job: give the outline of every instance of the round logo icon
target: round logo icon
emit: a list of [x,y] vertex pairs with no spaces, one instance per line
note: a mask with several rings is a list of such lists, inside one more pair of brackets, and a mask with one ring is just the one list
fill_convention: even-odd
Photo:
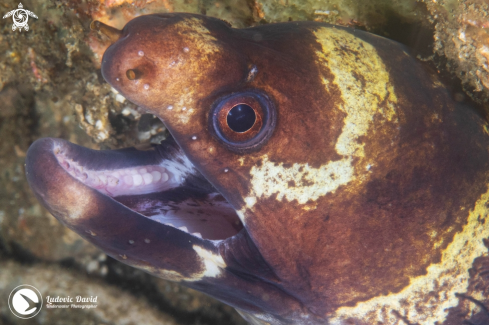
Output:
[[33,286],[29,285],[20,285],[12,290],[9,296],[8,302],[11,312],[16,316],[23,319],[28,319],[33,317],[37,315],[40,311],[42,307],[43,300],[41,295],[38,289]]

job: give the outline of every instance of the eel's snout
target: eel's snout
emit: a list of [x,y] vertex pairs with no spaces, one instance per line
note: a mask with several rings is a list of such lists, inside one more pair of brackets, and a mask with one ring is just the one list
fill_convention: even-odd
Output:
[[125,97],[142,108],[166,120],[176,112],[181,112],[185,115],[193,110],[199,99],[215,92],[221,88],[240,82],[247,74],[248,63],[236,48],[227,42],[231,31],[227,24],[217,19],[193,14],[154,14],[135,18],[125,25],[121,33],[109,31],[115,41],[107,49],[102,58],[101,72],[105,80]]
[[[174,68],[185,58],[183,49],[185,45],[177,45],[177,37],[171,27],[179,19],[163,19],[155,15],[142,16],[133,20],[125,26],[120,36],[110,38],[113,42],[105,52],[102,61],[101,72],[106,81],[117,90],[124,93],[127,98],[138,103],[142,103],[152,98],[154,100],[161,95],[167,95],[165,90],[169,79],[174,79]],[[175,52],[182,52],[175,56]]]
[[42,204],[61,222],[77,233],[103,250],[109,255],[127,264],[141,268],[156,275],[175,280],[181,280],[202,272],[202,262],[193,246],[197,245],[211,251],[217,250],[213,244],[172,227],[152,220],[130,209],[98,190],[86,185],[67,171],[57,156],[62,152],[68,157],[75,157],[78,162],[92,161],[91,166],[105,166],[109,165],[122,167],[139,164],[143,161],[152,161],[151,153],[140,152],[142,157],[129,162],[125,159],[111,159],[117,156],[121,158],[129,155],[131,150],[97,152],[100,157],[96,158],[97,151],[81,147],[60,139],[44,138],[33,143],[28,151],[26,159],[26,174],[29,185]]

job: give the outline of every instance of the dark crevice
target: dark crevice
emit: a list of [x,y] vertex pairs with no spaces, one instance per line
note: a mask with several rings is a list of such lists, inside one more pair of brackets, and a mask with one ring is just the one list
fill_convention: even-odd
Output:
[[477,102],[477,98],[466,95],[469,94],[477,94],[474,89],[468,89],[468,86],[463,84],[460,78],[453,72],[448,69],[449,64],[448,60],[445,56],[441,56],[435,53],[429,61],[422,63],[425,68],[430,70],[437,75],[437,76],[449,92],[454,100],[465,108],[475,112],[483,119],[489,122],[489,115],[481,104]]
[[[446,87],[456,102],[467,107],[467,109],[475,110],[483,119],[489,122],[489,114],[485,108],[480,104],[483,100],[484,92],[475,91],[475,89],[467,84],[463,84],[461,79],[448,67],[457,63],[449,61],[446,57],[434,52],[434,42],[435,24],[426,19],[422,21],[410,20],[400,15],[393,10],[388,10],[384,16],[387,22],[381,24],[377,24],[372,20],[369,25],[373,25],[367,30],[370,32],[404,44],[410,48],[411,55],[420,59],[420,63],[428,70],[430,74],[435,74]],[[427,8],[425,3],[416,3],[418,15],[426,17],[431,16]]]
[[7,255],[7,258],[11,259],[21,264],[26,265],[32,265],[40,262],[40,259],[38,258],[29,251],[17,243],[15,242],[9,242],[9,245],[10,249]]
[[76,262],[74,258],[65,258],[59,261],[59,265],[63,268],[69,270],[81,270],[81,268]]
[[[387,38],[396,41],[405,45],[412,49],[415,55],[428,56],[433,55],[433,42],[435,30],[435,25],[427,20],[420,21],[414,20],[410,20],[394,11],[392,8],[385,13],[386,23],[379,25],[372,22],[375,27],[368,30],[370,32]],[[425,16],[429,14],[425,4],[419,2],[418,7],[419,13],[425,15]]]
[[111,125],[117,134],[121,134],[127,132],[128,132],[133,129],[136,122],[122,114],[115,114],[110,111],[108,115],[108,118]]

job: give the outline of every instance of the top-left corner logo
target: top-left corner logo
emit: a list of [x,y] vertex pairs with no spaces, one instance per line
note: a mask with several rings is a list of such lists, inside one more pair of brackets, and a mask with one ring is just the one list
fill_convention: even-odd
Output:
[[32,12],[28,10],[24,9],[22,3],[19,3],[18,8],[11,11],[4,15],[3,19],[10,17],[11,15],[13,19],[13,23],[12,30],[14,31],[18,28],[21,32],[23,27],[27,32],[30,29],[27,23],[28,21],[28,17],[30,16],[37,19],[39,18]]

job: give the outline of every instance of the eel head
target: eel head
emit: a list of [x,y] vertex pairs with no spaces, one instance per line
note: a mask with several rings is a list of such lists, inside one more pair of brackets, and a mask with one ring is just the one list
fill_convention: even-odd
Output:
[[468,271],[476,259],[488,255],[484,242],[489,233],[483,222],[487,216],[488,138],[484,123],[477,115],[457,106],[443,86],[423,70],[402,45],[370,34],[313,22],[275,24],[245,29],[234,29],[218,19],[189,14],[163,14],[138,17],[127,24],[121,32],[105,28],[113,42],[103,56],[102,75],[120,93],[146,111],[159,117],[173,136],[151,150],[126,149],[110,151],[94,151],[57,139],[40,139],[31,146],[26,159],[27,178],[35,194],[56,218],[116,259],[160,277],[176,281],[206,293],[236,308],[251,322],[263,324],[362,324],[435,323],[443,324],[449,309],[460,304],[455,293],[469,290],[471,278]]

